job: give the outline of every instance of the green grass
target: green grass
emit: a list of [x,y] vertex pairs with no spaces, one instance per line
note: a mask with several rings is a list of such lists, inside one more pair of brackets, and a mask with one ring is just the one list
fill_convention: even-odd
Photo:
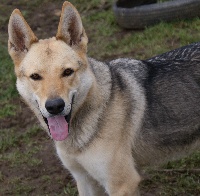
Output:
[[[198,18],[191,21],[174,22],[169,24],[163,23],[148,28],[143,31],[123,31],[116,26],[116,23],[114,23],[114,17],[110,16],[109,19],[105,23],[105,27],[101,25],[95,25],[95,29],[96,28],[101,30],[96,31],[93,36],[96,37],[95,42],[97,42],[96,50],[89,50],[89,53],[93,56],[98,56],[101,58],[108,56],[116,55],[121,56],[127,56],[139,59],[143,59],[151,57],[181,46],[189,44],[194,42],[200,39],[199,30],[200,32],[200,21]],[[107,33],[107,25],[113,29],[108,32],[112,35],[107,34],[107,36],[103,35]],[[119,35],[123,32],[122,36]],[[108,17],[109,15],[112,13],[108,13]]]
[[187,157],[177,161],[169,162],[167,164],[160,168],[153,170],[148,169],[146,172],[147,176],[145,180],[141,183],[141,187],[147,192],[151,189],[157,188],[157,194],[155,195],[167,195],[165,196],[172,195],[185,195],[187,189],[187,195],[192,195],[196,196],[200,191],[200,177],[199,179],[200,171],[199,167],[200,165],[200,152],[197,152]]
[[17,92],[15,86],[14,67],[12,62],[8,54],[7,49],[5,46],[0,45],[0,87],[1,85],[0,92],[0,108],[1,106],[0,115],[0,119],[4,117],[15,115],[15,112],[17,107],[13,104],[12,105],[11,100],[14,100],[15,96],[16,98]]
[[[10,182],[11,185],[14,191],[11,191],[11,190],[7,193],[12,194],[18,195],[18,196],[23,194],[26,193],[25,195],[28,195],[28,192],[29,194],[32,190],[33,192],[34,187],[26,186],[26,184],[24,182],[25,179],[24,179],[20,177],[14,177]],[[26,179],[27,181],[30,179]]]
[[64,192],[66,195],[73,196],[77,196],[78,194],[77,188],[72,186],[71,183],[68,183],[66,187],[64,187]]
[[21,133],[16,134],[16,132],[17,132],[15,128],[7,129],[1,129],[0,146],[0,152],[3,153],[10,149],[14,148],[18,146],[22,143],[23,143],[30,146],[34,144],[34,141],[32,141],[32,138],[38,134],[41,130],[39,127],[35,126],[34,126],[25,131],[26,132],[22,131]]
[[[95,0],[88,1],[84,0],[72,0],[72,2],[81,13],[85,29],[89,38],[88,55],[97,59],[104,60],[120,57],[130,57],[138,59],[145,59],[179,47],[194,42],[200,41],[200,18],[186,21],[178,21],[171,23],[162,23],[139,31],[127,30],[122,29],[117,25],[111,8],[112,0],[107,0],[103,1]],[[11,171],[10,176],[5,174],[5,170],[0,170],[0,187],[4,187],[0,191],[0,195],[29,195],[39,189],[38,195],[51,195],[52,191],[49,187],[57,182],[61,187],[57,195],[65,195],[72,196],[77,195],[77,190],[72,182],[65,181],[59,173],[55,178],[55,174],[50,173],[46,173],[37,168],[45,168],[40,153],[44,151],[44,142],[46,138],[40,136],[42,130],[35,125],[29,126],[20,130],[19,127],[0,127],[0,166]],[[37,0],[29,1],[25,0],[13,1],[11,6],[7,0],[2,0],[0,4],[0,80],[0,120],[12,121],[12,118],[17,118],[16,115],[20,109],[15,102],[18,98],[15,83],[14,68],[13,64],[7,52],[6,41],[7,43],[7,25],[10,13],[16,7],[20,8],[26,19],[32,24],[32,16],[40,12],[41,6],[55,6],[55,9],[60,9],[62,5],[63,1],[59,0]],[[174,162],[170,162],[157,170],[147,170],[147,176],[141,185],[143,193],[150,193],[156,195],[187,195],[198,195],[200,192],[199,170],[200,162],[200,151],[186,158]],[[53,16],[52,10],[52,18],[43,19],[44,26],[40,27],[46,33],[50,32],[49,25],[50,24],[56,28],[59,17]],[[37,187],[34,182],[40,179],[41,187]],[[51,20],[45,27],[45,20]],[[40,36],[39,30],[35,27],[36,33]],[[31,171],[30,176],[24,175]],[[46,168],[51,167],[47,163]],[[33,176],[36,172],[39,176]]]
[[[36,154],[41,150],[41,146],[39,144],[38,146],[38,141],[34,141],[33,138],[36,137],[41,130],[39,127],[34,126],[24,131],[20,132],[20,131],[13,128],[14,129],[1,129],[0,148],[0,157],[2,161],[7,162],[10,167],[18,167],[23,164],[26,164],[31,167],[32,166],[36,166],[40,165],[42,161],[34,157],[34,154]],[[23,150],[22,148],[23,145]]]
[[40,166],[41,163],[42,165],[42,160],[35,158],[34,156],[40,149],[37,147],[33,145],[35,147],[33,148],[29,148],[25,150],[22,151],[20,148],[16,147],[14,152],[6,153],[6,156],[2,156],[2,160],[6,161],[11,167],[19,167],[21,165],[25,164],[30,167],[35,166]]

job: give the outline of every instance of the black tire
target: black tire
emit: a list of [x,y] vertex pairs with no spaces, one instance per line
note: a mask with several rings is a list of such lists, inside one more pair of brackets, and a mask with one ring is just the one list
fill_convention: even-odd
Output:
[[113,9],[114,13],[118,24],[122,27],[128,29],[143,29],[148,26],[153,25],[160,22],[160,21],[169,22],[174,20],[178,20],[187,19],[195,17],[200,16],[200,0],[171,0],[173,1],[169,1],[161,3],[157,3],[146,5],[138,6],[131,8],[126,8],[118,7],[116,2],[115,4],[114,2]]
[[118,7],[129,8],[137,6],[141,6],[142,5],[155,3],[158,1],[156,0],[118,0],[116,3],[116,4]]

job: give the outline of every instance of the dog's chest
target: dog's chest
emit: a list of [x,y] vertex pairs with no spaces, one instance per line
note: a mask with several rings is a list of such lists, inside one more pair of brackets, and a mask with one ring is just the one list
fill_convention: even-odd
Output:
[[108,167],[110,160],[110,152],[106,151],[105,145],[99,145],[96,149],[95,145],[91,147],[80,153],[72,153],[68,154],[66,150],[67,149],[60,146],[56,146],[57,153],[63,164],[72,174],[81,175],[84,173],[87,175],[89,174],[91,176],[103,185],[104,185],[105,182],[107,178],[109,168]]

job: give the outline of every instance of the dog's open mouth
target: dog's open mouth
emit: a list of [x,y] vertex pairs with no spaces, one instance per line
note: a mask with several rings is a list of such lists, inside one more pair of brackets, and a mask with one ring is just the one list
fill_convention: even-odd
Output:
[[72,108],[70,112],[68,115],[64,116],[60,115],[56,115],[51,117],[45,118],[43,115],[43,118],[49,129],[50,134],[54,140],[58,141],[62,141],[66,139],[68,137],[69,131],[69,127],[71,116]]
[[46,123],[49,130],[49,132],[53,139],[57,141],[62,141],[66,139],[68,137],[70,124],[72,110],[72,106],[74,102],[74,97],[73,95],[71,105],[71,109],[68,115],[65,116],[61,115],[55,115],[47,118],[42,115],[45,122]]

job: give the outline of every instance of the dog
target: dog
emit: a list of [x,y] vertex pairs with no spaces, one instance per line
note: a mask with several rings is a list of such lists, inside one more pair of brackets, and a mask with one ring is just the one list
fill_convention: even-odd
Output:
[[80,196],[101,196],[105,195],[116,196],[128,196],[139,195],[138,186],[141,180],[140,169],[143,167],[157,164],[177,158],[199,149],[200,145],[200,107],[198,107],[200,98],[200,43],[195,43],[146,60],[139,60],[124,58],[120,58],[106,63],[87,57],[87,45],[88,39],[82,24],[80,16],[75,7],[70,2],[64,2],[56,36],[50,39],[38,40],[18,9],[14,10],[10,18],[8,28],[9,37],[8,42],[8,51],[14,63],[17,78],[16,85],[21,96],[34,112],[41,124],[55,144],[57,153],[63,164],[71,173],[77,182],[78,191]]

